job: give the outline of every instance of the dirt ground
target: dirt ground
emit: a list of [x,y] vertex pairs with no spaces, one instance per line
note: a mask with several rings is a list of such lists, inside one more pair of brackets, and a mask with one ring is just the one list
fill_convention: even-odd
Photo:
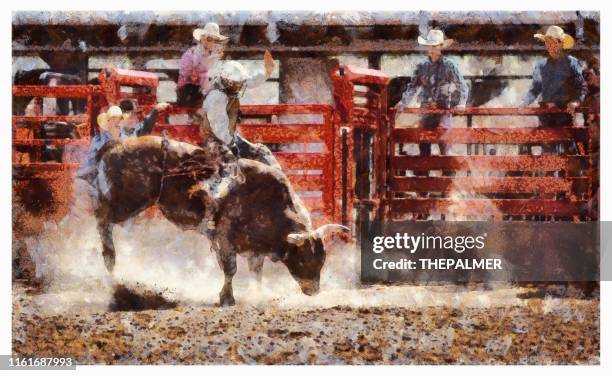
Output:
[[[555,295],[555,290],[512,287],[509,291],[511,301],[482,306],[460,303],[471,299],[484,300],[500,295],[489,291],[450,292],[449,304],[406,306],[386,306],[374,302],[364,305],[345,304],[340,298],[337,305],[285,306],[275,303],[255,305],[244,303],[226,309],[207,304],[166,302],[162,296],[130,297],[128,291],[116,290],[112,309],[70,310],[66,312],[46,312],[37,308],[35,301],[41,292],[16,282],[13,297],[13,352],[24,355],[35,354],[40,356],[69,355],[76,358],[78,364],[456,364],[599,364],[599,299]],[[351,293],[367,296],[398,294],[417,294],[424,288],[413,286],[375,286],[356,290]],[[446,300],[449,293],[445,287],[424,287],[430,290],[434,300]]]

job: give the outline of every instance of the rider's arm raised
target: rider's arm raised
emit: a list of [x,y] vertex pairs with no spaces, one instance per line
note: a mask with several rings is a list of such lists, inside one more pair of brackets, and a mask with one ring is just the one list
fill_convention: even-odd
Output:
[[153,109],[148,116],[136,125],[134,129],[134,135],[138,137],[140,136],[147,135],[151,133],[154,127],[157,120],[158,114],[158,109]]

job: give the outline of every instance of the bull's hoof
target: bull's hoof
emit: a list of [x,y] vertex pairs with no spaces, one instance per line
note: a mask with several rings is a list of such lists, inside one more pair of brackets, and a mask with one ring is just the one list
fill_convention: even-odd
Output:
[[235,301],[234,297],[230,295],[225,295],[227,296],[220,296],[220,306],[222,307],[231,306],[235,305]]

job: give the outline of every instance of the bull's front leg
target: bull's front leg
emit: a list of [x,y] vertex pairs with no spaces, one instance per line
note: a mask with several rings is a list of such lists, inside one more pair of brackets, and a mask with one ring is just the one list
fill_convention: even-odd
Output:
[[261,284],[262,280],[263,265],[264,263],[265,255],[251,255],[248,259],[248,263],[249,269],[250,271],[255,273],[256,279],[259,284]]
[[236,253],[223,253],[221,250],[217,249],[216,252],[218,262],[224,273],[224,284],[222,289],[219,295],[220,297],[220,306],[230,306],[235,304],[235,300],[233,296],[232,281],[237,269],[236,262]]
[[102,241],[104,262],[106,267],[109,272],[113,271],[115,264],[115,249],[113,240],[112,235],[113,224],[104,222],[99,222],[97,227]]

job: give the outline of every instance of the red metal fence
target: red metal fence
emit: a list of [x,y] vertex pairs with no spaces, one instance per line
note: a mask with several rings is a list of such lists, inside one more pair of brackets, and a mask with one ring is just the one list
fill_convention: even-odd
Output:
[[[71,159],[66,153],[61,161],[41,161],[41,149],[48,146],[71,147],[81,147],[81,153],[87,148],[94,124],[92,120],[100,105],[107,104],[103,94],[108,91],[120,96],[118,88],[127,84],[111,75],[107,81],[115,83],[105,88],[98,86],[13,86],[13,96],[33,97],[35,108],[30,108],[28,115],[13,115],[13,160],[15,189],[20,192],[32,192],[28,187],[48,187],[53,194],[44,198],[46,204],[55,210],[56,204],[66,206],[71,195],[71,182],[78,167],[78,155]],[[335,136],[337,131],[331,106],[320,104],[298,104],[294,105],[250,105],[241,107],[242,122],[239,126],[240,132],[250,141],[280,146],[274,153],[310,212],[316,224],[339,221],[339,186],[335,180],[335,171],[339,164],[334,153],[338,141]],[[87,98],[87,113],[68,116],[43,115],[43,98]],[[197,144],[201,141],[197,126],[192,124],[180,125],[166,123],[167,116],[161,116],[155,129],[154,134],[167,133],[171,138]],[[78,139],[43,139],[40,133],[41,124],[60,121],[75,124],[78,131]],[[168,114],[192,114],[196,109],[173,107]],[[306,117],[308,121],[292,121],[286,118]],[[147,104],[141,107],[146,111],[152,106]]]
[[[496,121],[495,128],[441,128],[429,129],[400,127],[395,124],[395,116],[391,116],[389,151],[389,170],[384,218],[390,220],[429,214],[433,212],[457,214],[464,216],[487,216],[502,220],[511,216],[545,216],[568,217],[577,219],[590,217],[589,201],[591,197],[592,171],[590,128],[571,124],[557,128],[513,128],[505,126],[503,121]],[[408,155],[400,152],[401,145],[422,143],[520,145],[555,143],[576,143],[578,153],[570,155],[521,155],[510,153],[506,155]],[[531,116],[564,111],[558,109],[548,110],[533,108],[474,108],[462,110],[429,110],[419,109],[404,109],[401,113],[422,114],[439,114],[448,113],[458,116]],[[436,170],[447,172],[439,176],[432,176],[426,172]]]
[[[71,196],[72,183],[77,169],[80,156],[88,146],[91,132],[92,118],[95,96],[100,87],[88,85],[79,86],[13,86],[12,92],[14,97],[32,97],[33,107],[28,108],[28,115],[16,115],[12,116],[13,148],[12,160],[13,166],[13,185],[15,193],[20,194],[19,199],[29,207],[34,208],[42,213],[60,216],[64,213]],[[60,116],[53,114],[45,115],[44,98],[75,98],[86,99],[86,113],[64,116]],[[66,122],[75,126],[76,134],[76,139],[55,139],[43,138],[42,131],[42,124],[51,122]],[[62,148],[62,159],[45,161],[42,156],[43,148]]]
[[[597,162],[591,155],[593,141],[589,127],[570,125],[559,128],[542,128],[508,127],[501,116],[532,116],[564,110],[518,109],[514,108],[446,110],[406,109],[403,114],[448,114],[467,117],[467,128],[449,128],[423,129],[396,125],[396,113],[387,109],[387,77],[379,71],[343,66],[332,73],[335,105],[309,104],[251,105],[241,107],[240,131],[248,140],[268,144],[312,214],[315,223],[341,222],[347,224],[377,219],[423,218],[429,213],[458,214],[469,217],[487,215],[496,219],[510,219],[514,216],[554,216],[577,220],[593,218],[589,202],[593,197],[593,168]],[[156,77],[131,72],[110,70],[104,77],[105,86],[13,86],[13,96],[34,97],[34,107],[29,115],[13,115],[13,164],[16,190],[26,192],[40,185],[52,186],[53,196],[40,198],[65,205],[78,162],[66,153],[61,161],[41,161],[41,149],[50,146],[84,148],[88,145],[95,117],[101,106],[108,104],[107,95],[123,96],[122,86],[146,86],[134,90],[139,96],[147,96],[147,102],[140,107],[147,111],[155,101]],[[571,155],[534,155],[511,153],[504,155],[478,155],[482,145],[527,145],[543,143],[575,143],[578,151]],[[82,98],[87,100],[87,112],[69,116],[43,115],[43,97]],[[403,144],[440,143],[468,145],[464,155],[408,155],[399,151]],[[197,125],[168,124],[168,116],[161,116],[155,131],[158,135],[165,131],[171,138],[198,144],[200,140]],[[40,136],[41,123],[63,121],[77,125],[78,139],[45,139]],[[493,128],[471,128],[473,118],[479,116],[498,117]],[[173,107],[167,114],[192,114],[195,109]],[[445,171],[437,175],[426,173],[432,170]]]

